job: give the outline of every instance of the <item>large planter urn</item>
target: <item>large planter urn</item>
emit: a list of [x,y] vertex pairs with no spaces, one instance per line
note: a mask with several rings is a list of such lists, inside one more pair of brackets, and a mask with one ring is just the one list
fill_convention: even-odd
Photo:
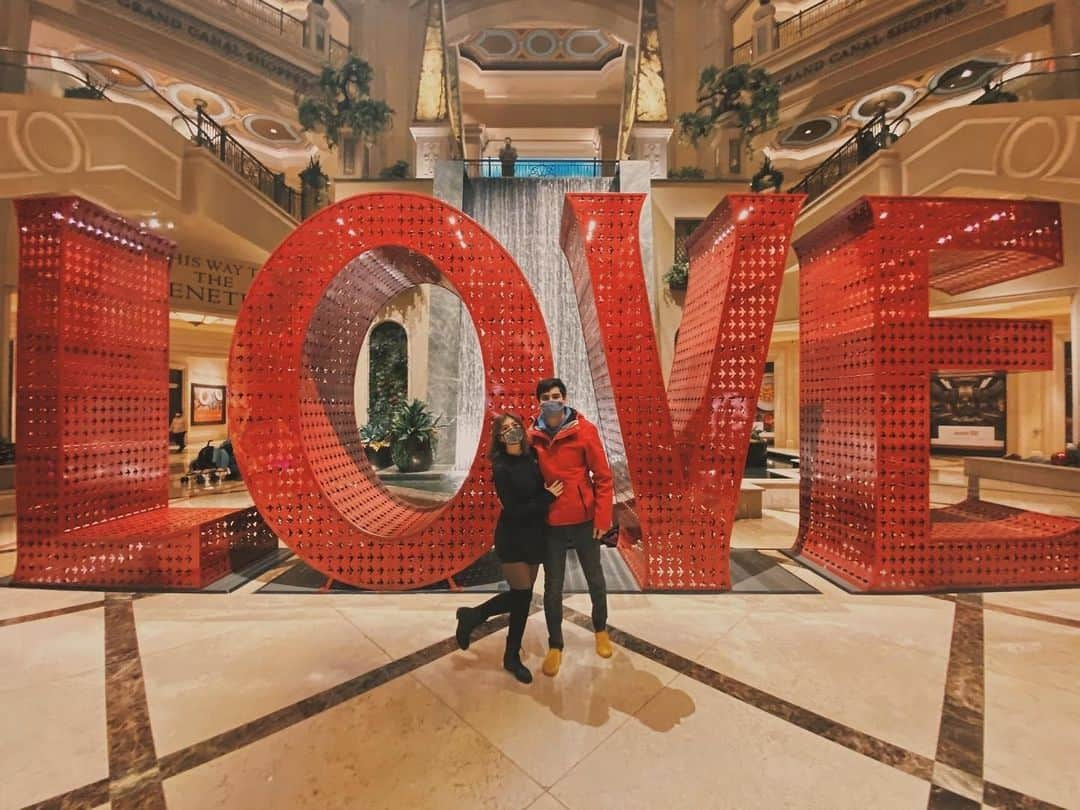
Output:
[[380,470],[393,465],[392,448],[388,445],[378,450],[369,447],[365,447],[365,453],[369,461],[374,469]]
[[396,444],[394,450],[394,460],[400,472],[404,473],[423,472],[428,470],[432,467],[434,459],[433,447],[429,441],[410,439],[403,443]]

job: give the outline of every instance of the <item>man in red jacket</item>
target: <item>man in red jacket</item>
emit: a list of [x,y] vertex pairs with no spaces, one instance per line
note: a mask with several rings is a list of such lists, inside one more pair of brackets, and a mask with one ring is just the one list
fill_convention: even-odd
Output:
[[562,625],[563,613],[562,603],[567,551],[571,548],[575,550],[587,581],[592,604],[592,619],[597,654],[606,658],[613,654],[606,627],[607,611],[605,579],[601,563],[600,537],[612,526],[613,480],[597,428],[580,414],[566,404],[566,387],[558,377],[539,381],[536,393],[541,411],[529,433],[546,484],[561,480],[564,492],[549,506],[546,544],[544,606],[549,638],[549,651],[543,663],[543,672],[550,677],[556,675],[560,668],[563,645]]

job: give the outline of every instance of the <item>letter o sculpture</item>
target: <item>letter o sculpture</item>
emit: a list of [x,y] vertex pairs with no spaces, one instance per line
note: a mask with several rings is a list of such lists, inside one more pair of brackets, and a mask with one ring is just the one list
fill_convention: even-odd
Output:
[[[452,500],[436,508],[416,507],[392,496],[376,477],[360,442],[354,405],[354,380],[361,344],[379,310],[391,297],[420,283],[438,284],[457,293],[473,319],[479,338],[485,378],[487,416],[505,410],[527,413],[533,408],[535,380],[551,374],[552,364],[548,336],[540,308],[520,269],[498,241],[460,211],[433,198],[404,193],[378,193],[355,196],[328,207],[305,221],[276,249],[256,277],[241,309],[228,360],[231,437],[252,498],[267,524],[303,561],[335,580],[363,588],[394,590],[420,587],[445,579],[467,567],[489,549],[499,506],[486,463],[477,463],[491,441],[484,429],[468,476]],[[461,396],[481,396],[483,392],[462,391]]]

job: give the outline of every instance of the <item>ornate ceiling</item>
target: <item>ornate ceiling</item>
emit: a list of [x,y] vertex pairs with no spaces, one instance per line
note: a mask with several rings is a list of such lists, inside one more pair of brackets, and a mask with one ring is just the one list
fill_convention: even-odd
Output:
[[473,34],[460,44],[461,54],[484,70],[598,70],[623,55],[623,45],[611,34],[595,29],[509,28],[488,28]]

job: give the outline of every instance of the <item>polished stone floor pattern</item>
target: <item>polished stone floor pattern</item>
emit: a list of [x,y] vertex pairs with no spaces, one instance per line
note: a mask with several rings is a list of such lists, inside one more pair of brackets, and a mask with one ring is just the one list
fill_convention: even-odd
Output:
[[[527,628],[523,656],[537,678],[531,686],[518,685],[501,667],[504,622],[490,622],[468,652],[456,650],[453,611],[484,596],[447,593],[290,595],[254,593],[288,564],[278,565],[231,594],[138,594],[0,588],[0,762],[0,808],[499,808],[626,810],[630,808],[1080,808],[1080,589],[930,596],[871,596],[846,593],[778,552],[767,551],[820,594],[613,595],[610,600],[614,658],[602,660],[592,651],[588,595],[567,596],[566,657],[554,680],[538,671],[546,645],[542,614],[534,613]],[[764,519],[738,522],[735,545],[784,549],[793,540],[798,514],[768,509]],[[0,576],[10,572],[14,556],[10,526],[0,526]],[[243,493],[212,497],[240,506]]]

